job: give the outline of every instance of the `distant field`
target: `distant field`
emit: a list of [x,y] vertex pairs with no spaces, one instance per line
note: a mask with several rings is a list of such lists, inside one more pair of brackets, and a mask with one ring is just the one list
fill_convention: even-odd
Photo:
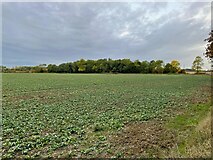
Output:
[[117,150],[113,150],[110,137],[121,131],[127,124],[136,123],[143,121],[150,121],[154,119],[160,119],[174,115],[176,110],[187,108],[192,103],[197,99],[201,100],[210,95],[205,89],[210,87],[210,76],[202,75],[203,76],[179,75],[154,75],[132,74],[3,74],[3,158],[26,157],[58,157],[62,156],[85,157],[108,156],[106,155],[119,156],[123,155]]

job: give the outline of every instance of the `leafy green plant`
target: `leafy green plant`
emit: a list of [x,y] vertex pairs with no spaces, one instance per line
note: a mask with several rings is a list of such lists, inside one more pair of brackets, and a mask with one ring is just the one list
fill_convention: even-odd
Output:
[[[210,77],[206,76],[168,75],[153,75],[131,74],[125,74],[109,75],[105,74],[99,75],[94,74],[90,75],[74,74],[14,74],[3,74],[3,113],[2,117],[3,121],[3,158],[14,158],[18,156],[25,158],[29,156],[33,157],[37,152],[47,156],[60,149],[70,146],[75,147],[71,155],[76,155],[81,154],[81,147],[86,145],[85,149],[95,146],[96,147],[92,152],[96,152],[108,150],[106,135],[100,135],[105,132],[115,132],[122,128],[127,122],[144,121],[170,115],[164,110],[169,109],[183,108],[189,106],[189,101],[183,99],[189,97],[195,92],[202,98],[208,95],[199,89],[203,86],[210,86]],[[89,152],[86,149],[85,153]]]

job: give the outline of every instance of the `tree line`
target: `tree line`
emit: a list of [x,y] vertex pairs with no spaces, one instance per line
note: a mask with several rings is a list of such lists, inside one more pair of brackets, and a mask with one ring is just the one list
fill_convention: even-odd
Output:
[[149,62],[147,61],[142,61],[138,60],[132,61],[129,59],[123,59],[113,60],[109,58],[109,59],[87,60],[81,59],[77,61],[59,64],[60,65],[53,64],[45,65],[47,64],[42,64],[38,66],[24,66],[16,67],[12,68],[2,67],[2,71],[5,72],[16,72],[37,73],[89,73],[154,73],[158,74],[167,73],[184,73],[184,70],[180,68],[180,63],[176,60],[174,60],[170,63],[164,64],[163,60],[153,60]]

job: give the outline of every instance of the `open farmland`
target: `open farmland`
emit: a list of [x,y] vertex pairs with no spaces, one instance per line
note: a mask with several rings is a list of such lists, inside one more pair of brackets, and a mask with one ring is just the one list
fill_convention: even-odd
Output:
[[[75,157],[107,157],[122,156],[122,153],[117,146],[117,150],[113,150],[113,140],[117,141],[119,138],[113,138],[113,135],[121,132],[124,128],[130,124],[137,124],[138,122],[164,119],[174,116],[177,110],[184,110],[193,103],[206,103],[210,95],[208,88],[210,88],[210,76],[170,75],[153,75],[131,74],[33,74],[3,74],[3,158],[26,157],[64,157],[68,156]],[[140,156],[144,156],[142,152]]]

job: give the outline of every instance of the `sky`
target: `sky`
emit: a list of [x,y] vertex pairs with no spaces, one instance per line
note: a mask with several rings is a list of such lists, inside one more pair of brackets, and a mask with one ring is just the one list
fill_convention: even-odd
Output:
[[56,64],[75,61],[81,59],[94,59],[106,58],[117,59],[128,58],[132,60],[162,60],[166,63],[176,60],[180,62],[182,68],[191,68],[193,62],[196,56],[201,56],[205,61],[204,69],[210,69],[210,64],[204,56],[206,43],[203,39],[207,38],[211,27],[211,6],[210,2],[133,2],[122,2],[118,3],[112,2],[102,2],[98,3],[92,2],[54,2],[8,3],[4,2],[2,6],[2,57],[3,65],[10,67],[25,65]]

